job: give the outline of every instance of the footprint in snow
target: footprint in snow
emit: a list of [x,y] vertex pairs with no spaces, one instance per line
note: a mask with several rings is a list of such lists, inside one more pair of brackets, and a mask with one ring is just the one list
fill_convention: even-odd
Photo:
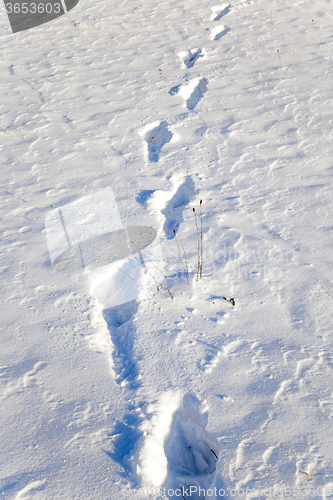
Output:
[[198,103],[202,98],[207,89],[208,82],[206,78],[196,78],[191,80],[188,85],[181,87],[179,94],[184,98],[185,102],[185,106],[190,110],[194,109]]
[[218,347],[211,345],[210,346],[208,343],[206,352],[203,360],[199,361],[198,362],[198,368],[206,373],[211,373],[215,367],[219,362],[220,361],[222,352],[221,351]]
[[218,40],[221,38],[230,31],[230,28],[226,26],[222,25],[216,27],[211,30],[211,34],[210,36],[211,40]]
[[216,469],[220,453],[219,444],[215,436],[206,430],[208,419],[207,407],[194,396],[189,394],[185,395],[182,401],[179,393],[169,391],[161,396],[158,402],[149,408],[149,412],[153,415],[150,420],[144,423],[145,436],[138,457],[137,473],[141,481],[141,485],[148,488],[152,485],[165,489],[167,493],[167,498],[173,500],[174,496],[169,493],[177,491],[177,496],[184,499],[198,500],[224,498],[220,496],[212,496],[211,492],[215,487],[222,488],[221,481],[216,473]]
[[135,463],[137,460],[137,450],[138,444],[142,438],[143,434],[140,428],[143,418],[140,407],[136,408],[130,405],[128,413],[124,415],[122,421],[116,421],[115,425],[112,431],[108,436],[112,443],[106,447],[101,449],[105,454],[115,462],[119,463],[124,470],[118,474],[123,476],[125,472],[127,477],[131,482],[133,486],[137,485],[137,478],[135,472]]
[[219,445],[216,437],[205,430],[208,422],[208,415],[207,410],[203,409],[200,401],[194,395],[186,395],[179,409],[175,412],[171,426],[169,435],[166,440],[165,450],[165,455],[167,459],[168,469],[167,489],[181,489],[185,500],[189,498],[193,500],[207,498],[209,498],[209,493],[203,496],[203,490],[207,491],[214,488],[215,482],[216,468],[219,455]]
[[210,19],[210,21],[218,21],[230,11],[231,4],[223,4],[219,6],[215,6],[211,8],[212,13]]
[[166,143],[170,142],[173,135],[171,131],[169,131],[167,122],[163,121],[164,122],[154,122],[146,126],[143,131],[140,132],[140,136],[143,138],[147,145],[146,153],[150,162],[157,162],[159,159],[159,155],[162,148]]
[[178,54],[179,56],[182,60],[184,64],[188,69],[193,67],[199,57],[203,57],[201,48],[193,48],[195,49],[188,50],[181,52]]
[[139,373],[136,359],[134,353],[134,348],[135,328],[133,324],[132,317],[135,313],[137,309],[136,299],[132,301],[112,308],[105,309],[102,313],[111,337],[113,345],[113,351],[112,355],[113,363],[113,368],[116,383],[122,386],[126,386],[131,389],[135,389],[140,386]]
[[194,195],[195,189],[195,185],[191,177],[189,175],[178,187],[176,191],[166,204],[165,208],[160,212],[165,216],[166,220],[164,224],[164,231],[168,239],[174,239],[174,230],[177,232],[181,222],[182,222],[182,215],[183,211],[192,199]]

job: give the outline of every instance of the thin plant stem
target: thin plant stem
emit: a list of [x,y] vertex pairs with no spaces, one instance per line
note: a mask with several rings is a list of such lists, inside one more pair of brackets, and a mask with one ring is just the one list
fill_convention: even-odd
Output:
[[187,257],[186,259],[186,254],[184,246],[182,239],[181,240],[182,248],[184,257],[186,270],[187,274],[189,274],[188,268]]
[[313,24],[319,38],[321,45],[323,45],[323,43],[318,31],[313,19],[312,20]]
[[148,273],[162,289],[173,299],[173,295],[171,294],[169,290],[156,280],[156,278],[148,271],[147,271]]
[[131,242],[146,259],[149,260],[150,263],[162,274],[163,274],[164,277],[167,277],[154,263],[151,259],[150,260],[148,256],[141,251],[140,250],[138,246],[137,248],[137,246],[133,241]]
[[198,227],[196,214],[195,209],[196,208],[193,208],[193,212],[194,214],[196,227],[197,231],[198,243],[198,261],[197,276],[196,281],[198,281],[200,265],[200,240],[199,231]]
[[[147,254],[151,255],[152,259],[154,256],[151,252],[150,253],[147,249],[144,254],[142,251],[142,255],[149,260],[149,257],[148,259]],[[171,262],[169,262],[168,265],[173,267],[174,270],[178,270],[177,266]],[[164,272],[163,272],[151,261],[150,261],[159,271],[160,273],[164,275],[164,277],[167,277]]]
[[188,284],[190,284],[189,281],[187,273],[182,259],[179,246],[178,241],[176,234],[176,232],[174,229],[174,233],[176,241],[179,254],[180,259],[183,267],[184,271]]
[[130,276],[121,269],[118,267],[116,268],[120,271],[135,282],[136,282],[136,280]]
[[282,69],[281,63],[281,59],[279,49],[277,49],[278,54],[279,58],[280,69]]
[[[166,293],[173,299],[173,297],[169,290],[166,287],[156,280],[156,279],[146,268],[145,270]],[[160,271],[156,265],[146,256],[145,256],[156,268],[158,271],[166,277],[166,275]],[[138,248],[133,241],[131,242]],[[139,249],[139,253],[143,253],[140,251]],[[129,275],[126,275],[132,279]],[[118,268],[120,271],[122,270]],[[125,272],[124,274],[126,274]],[[135,281],[134,279],[133,281]]]
[[291,65],[292,64],[290,64],[287,69],[281,81],[283,81]]
[[200,271],[200,279],[202,279],[202,275],[203,257],[203,245],[202,241],[203,233],[203,229],[202,212],[202,200],[200,200],[200,207],[201,225],[201,254]]

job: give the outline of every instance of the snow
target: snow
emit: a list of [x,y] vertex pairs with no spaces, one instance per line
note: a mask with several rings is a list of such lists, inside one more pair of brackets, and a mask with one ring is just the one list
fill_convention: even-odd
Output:
[[143,486],[148,485],[148,489],[152,485],[156,487],[161,487],[167,478],[168,472],[168,461],[165,453],[164,446],[166,440],[170,432],[170,427],[173,420],[173,415],[179,406],[179,394],[166,392],[161,397],[158,405],[147,408],[147,412],[152,414],[151,420],[142,423],[140,430],[144,433],[144,441],[140,452],[137,470],[142,482]]
[[[333,498],[332,423],[333,412],[332,283],[333,162],[332,157],[332,0],[241,0],[220,4],[206,0],[133,3],[125,0],[95,2],[82,0],[70,12],[49,23],[13,34],[4,8],[1,15],[1,215],[2,227],[0,272],[2,285],[0,382],[2,456],[1,460],[0,495],[6,499],[144,499],[251,498]],[[200,234],[202,206],[202,279],[198,278],[198,237],[193,211],[194,207]]]

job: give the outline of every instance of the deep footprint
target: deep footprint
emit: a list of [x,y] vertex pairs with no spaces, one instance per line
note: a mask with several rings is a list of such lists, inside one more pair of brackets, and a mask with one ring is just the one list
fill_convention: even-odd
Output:
[[147,202],[154,192],[154,190],[142,190],[138,195],[135,200],[145,208],[147,208]]
[[136,311],[137,307],[136,301],[134,300],[125,304],[104,310],[103,315],[110,333],[114,349],[112,354],[114,369],[116,377],[116,383],[123,386],[127,386],[131,389],[137,388],[140,384],[138,380],[138,369],[134,354],[134,342],[135,328],[131,320]]
[[119,474],[132,482],[132,486],[136,486],[138,482],[136,475],[135,465],[136,457],[136,447],[143,434],[139,429],[142,420],[141,409],[131,406],[128,413],[123,417],[123,421],[117,421],[112,431],[109,435],[112,441],[112,451],[102,448],[105,454],[114,461],[120,464],[125,471]]
[[[181,406],[176,412],[173,417],[170,433],[166,441],[165,450],[165,454],[168,464],[168,470],[167,489],[181,489],[185,500],[189,498],[192,500],[211,498],[202,491],[214,488],[216,471],[219,454],[219,445],[217,440],[214,435],[206,431],[208,419],[207,411],[202,411],[200,402],[194,395],[186,395]],[[199,496],[199,488],[201,489]]]
[[184,98],[186,107],[190,110],[194,109],[203,96],[207,89],[207,84],[208,82],[206,78],[200,79],[195,77],[187,86],[182,86],[179,92],[182,97]]
[[174,229],[177,233],[180,223],[182,222],[182,213],[186,206],[190,201],[193,196],[195,190],[195,186],[192,179],[189,175],[182,184],[178,188],[176,192],[173,196],[168,202],[162,212],[166,219],[164,226],[164,231],[168,239],[174,239]]
[[212,12],[212,14],[210,20],[213,21],[218,21],[230,11],[231,4],[223,4],[222,5],[213,7],[211,8]]
[[217,41],[218,40],[221,38],[231,30],[232,29],[226,26],[217,26],[217,27],[212,29],[210,38],[213,40]]
[[171,131],[168,130],[168,124],[164,121],[162,122],[155,122],[145,127],[145,128],[140,134],[141,136],[147,144],[147,150],[148,160],[151,162],[157,162],[159,159],[159,155],[162,148],[166,143],[170,142],[173,135]]
[[181,52],[179,55],[182,60],[184,64],[188,69],[193,67],[199,57],[202,57],[202,51],[200,48],[197,48],[193,49]]

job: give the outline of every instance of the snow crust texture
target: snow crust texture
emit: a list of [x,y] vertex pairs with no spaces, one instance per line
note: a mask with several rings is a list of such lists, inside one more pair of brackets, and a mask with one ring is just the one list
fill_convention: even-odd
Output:
[[135,3],[124,0],[94,2],[87,0],[53,22],[13,34],[4,10],[0,16],[1,42],[1,191],[0,212],[1,222],[0,275],[1,279],[0,420],[1,457],[0,497],[10,500],[89,500],[139,498],[159,500],[226,499],[333,498],[332,431],[333,406],[332,287],[333,170],[332,0],[237,0],[231,4],[201,0]]

